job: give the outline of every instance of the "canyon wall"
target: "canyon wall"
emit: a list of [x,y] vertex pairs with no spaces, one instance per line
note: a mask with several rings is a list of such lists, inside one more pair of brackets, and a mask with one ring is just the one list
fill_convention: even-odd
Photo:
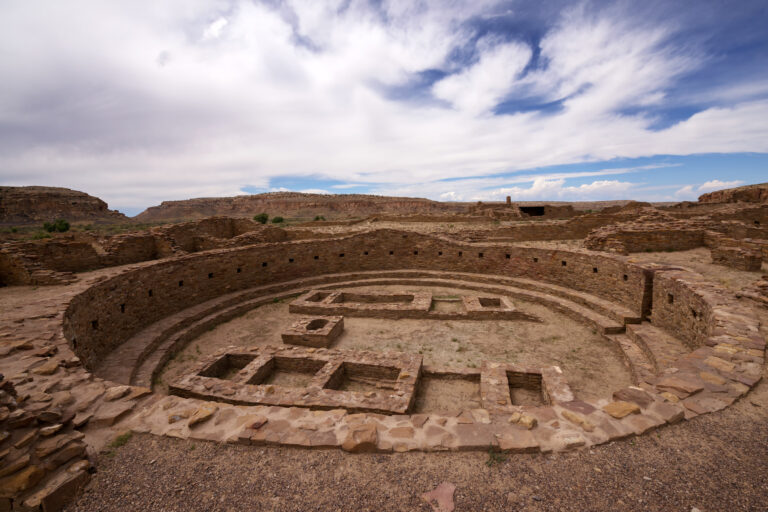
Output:
[[100,223],[113,223],[128,220],[123,214],[109,209],[107,203],[98,198],[89,195],[85,193],[65,188],[49,187],[28,186],[24,187],[0,187],[0,225],[20,225],[46,222],[58,219],[65,219],[69,221],[86,221]]
[[339,195],[308,194],[292,192],[269,193],[219,198],[199,198],[180,201],[164,201],[158,206],[151,207],[133,218],[140,222],[150,222],[189,219],[197,219],[217,215],[249,218],[260,213],[267,213],[271,216],[298,217],[310,218],[319,215],[331,218],[350,217],[361,217],[379,213],[396,214],[417,213],[421,214],[438,213],[460,213],[466,210],[465,203],[443,203],[420,198],[392,197],[353,194]]
[[738,202],[761,203],[768,203],[768,183],[763,183],[728,189],[720,190],[704,194],[697,199],[701,203],[731,203]]

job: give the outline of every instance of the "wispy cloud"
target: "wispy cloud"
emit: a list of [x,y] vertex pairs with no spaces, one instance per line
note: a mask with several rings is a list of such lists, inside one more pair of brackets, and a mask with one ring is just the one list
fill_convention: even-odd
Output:
[[[745,71],[758,67],[748,63],[709,90],[699,87],[697,113],[656,130],[653,109],[674,108],[667,94],[689,75],[722,65],[699,40],[685,38],[699,18],[688,14],[689,9],[660,3],[638,15],[629,4],[597,9],[590,3],[548,9],[557,15],[524,17],[525,9],[547,9],[506,2],[457,2],[388,0],[373,3],[296,0],[288,2],[175,0],[145,4],[79,0],[42,2],[5,2],[0,8],[0,71],[0,184],[54,184],[85,190],[105,198],[112,206],[153,204],[165,199],[237,194],[245,183],[264,190],[279,176],[323,176],[336,191],[367,183],[370,188],[414,195],[480,197],[507,193],[520,196],[591,197],[601,194],[632,194],[640,182],[608,179],[573,184],[578,177],[618,176],[629,171],[574,175],[548,174],[498,178],[486,176],[560,164],[664,154],[685,155],[707,152],[768,152],[768,90]],[[561,101],[558,111],[521,109],[493,115],[499,103]],[[388,95],[391,88],[419,88],[416,101]],[[446,178],[468,178],[459,185],[440,181]],[[745,7],[743,16],[759,16]]]

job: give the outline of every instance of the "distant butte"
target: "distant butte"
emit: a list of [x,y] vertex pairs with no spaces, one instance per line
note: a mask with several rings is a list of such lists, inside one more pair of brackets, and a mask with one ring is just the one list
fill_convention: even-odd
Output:
[[21,187],[0,187],[0,225],[16,225],[37,223],[56,220],[61,218],[70,221],[88,221],[100,223],[116,223],[127,220],[126,216],[119,212],[108,209],[107,203],[98,198],[82,192],[65,188],[36,186],[25,186]]

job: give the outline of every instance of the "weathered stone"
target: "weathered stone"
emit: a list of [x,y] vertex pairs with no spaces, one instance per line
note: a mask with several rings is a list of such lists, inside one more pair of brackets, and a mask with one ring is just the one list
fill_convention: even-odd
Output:
[[635,403],[644,409],[654,402],[652,396],[642,389],[635,387],[627,387],[613,393],[614,400],[621,402],[628,402]]
[[704,364],[705,364],[721,371],[728,373],[734,371],[735,365],[721,358],[714,356],[710,356],[704,360]]
[[150,394],[152,392],[150,388],[139,386],[131,386],[129,392],[124,396],[125,400],[132,400],[140,398]]
[[636,414],[640,412],[640,408],[637,404],[624,401],[616,401],[610,403],[603,407],[603,411],[615,418],[620,419],[630,414]]
[[51,424],[55,424],[63,421],[63,415],[61,409],[57,408],[52,408],[39,412],[37,415],[37,419],[41,422]]
[[18,449],[22,448],[30,443],[34,440],[38,433],[37,429],[35,429],[30,431],[25,434],[14,443],[14,447]]
[[126,385],[121,385],[108,388],[105,392],[103,398],[106,401],[113,401],[123,397],[130,391],[131,387]]
[[719,386],[726,384],[727,380],[723,378],[718,375],[708,372],[703,371],[699,373],[700,378],[705,382]]
[[192,415],[189,419],[188,424],[190,428],[198,424],[206,421],[211,418],[218,408],[216,405],[210,404],[206,404],[199,407]]
[[428,503],[432,508],[433,512],[453,512],[455,508],[453,498],[456,487],[453,483],[444,482],[440,484],[432,491],[422,494],[422,499]]
[[414,436],[414,429],[411,427],[396,427],[389,430],[389,435],[396,438],[405,438],[412,439]]
[[169,424],[173,423],[189,418],[196,412],[195,409],[185,409],[183,410],[175,411],[168,415],[168,422]]
[[343,450],[355,453],[370,451],[375,451],[378,438],[376,426],[372,423],[365,423],[349,427],[348,433],[341,446]]
[[29,496],[24,502],[24,506],[33,509],[39,508],[45,512],[61,510],[77,493],[88,481],[89,477],[87,471],[81,469],[77,471],[61,473],[53,478],[40,490]]
[[32,465],[7,477],[0,479],[0,498],[11,498],[31,488],[35,485],[43,478],[45,472],[42,468]]
[[47,361],[31,370],[33,374],[42,375],[51,375],[56,372],[59,367],[59,361],[56,359],[48,359]]
[[594,427],[586,418],[567,409],[563,409],[560,414],[567,420],[579,426],[584,430],[591,433],[594,429]]
[[40,428],[39,432],[41,436],[46,437],[54,434],[60,430],[63,426],[63,425],[59,423],[60,424],[56,424]]
[[703,386],[697,382],[689,378],[681,377],[674,375],[664,377],[657,383],[657,387],[681,392],[689,395],[697,392],[703,389]]
[[498,445],[500,450],[511,453],[530,453],[538,451],[538,444],[531,432],[517,429],[511,429],[498,436]]
[[50,456],[45,461],[45,470],[52,471],[73,458],[85,456],[86,450],[86,445],[78,441],[72,441]]
[[131,411],[136,403],[123,401],[116,401],[114,402],[105,402],[98,408],[89,422],[90,426],[102,427],[103,426],[111,426],[120,418]]
[[415,414],[411,416],[411,422],[415,428],[420,428],[425,424],[429,417],[429,415],[425,414]]
[[41,459],[56,451],[72,441],[78,441],[85,436],[80,432],[75,431],[65,434],[61,434],[43,440],[38,443],[35,448],[35,455]]
[[0,469],[0,477],[4,477],[8,475],[12,474],[20,470],[28,465],[30,461],[30,454],[25,454],[17,458],[4,464]]

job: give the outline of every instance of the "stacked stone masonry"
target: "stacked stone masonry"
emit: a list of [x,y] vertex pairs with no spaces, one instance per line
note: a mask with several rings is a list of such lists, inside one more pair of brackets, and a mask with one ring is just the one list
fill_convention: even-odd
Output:
[[[756,318],[729,293],[690,270],[634,264],[621,255],[457,241],[443,236],[379,229],[336,238],[279,241],[180,253],[169,259],[125,266],[103,277],[72,284],[68,293],[49,299],[48,316],[20,323],[13,319],[0,319],[3,367],[22,369],[11,381],[19,393],[0,407],[0,453],[13,470],[0,479],[0,506],[50,510],[87,480],[88,468],[78,429],[116,424],[142,432],[214,441],[324,448],[339,447],[348,451],[487,450],[489,445],[511,452],[564,450],[608,442],[723,408],[748,392],[760,379],[766,349]],[[197,318],[200,330],[247,309],[282,295],[339,289],[362,282],[451,284],[494,295],[535,298],[572,312],[579,321],[608,322],[600,334],[614,342],[634,369],[635,385],[611,392],[610,398],[583,400],[573,395],[559,367],[529,368],[486,362],[479,369],[424,368],[418,355],[381,353],[357,354],[332,349],[287,347],[252,350],[230,349],[173,386],[178,396],[149,396],[150,390],[99,379],[91,372],[144,333],[149,341],[140,347],[136,360],[152,358],[166,339],[183,345],[185,319]],[[463,378],[479,382],[483,408],[409,415],[414,390],[423,376]],[[282,372],[317,381],[307,390],[263,382]],[[509,389],[517,386],[540,393],[540,405],[513,404]],[[339,389],[350,376],[375,387],[374,395]],[[29,329],[38,324],[53,332],[44,342]],[[670,337],[684,341],[685,351],[672,347]]]

